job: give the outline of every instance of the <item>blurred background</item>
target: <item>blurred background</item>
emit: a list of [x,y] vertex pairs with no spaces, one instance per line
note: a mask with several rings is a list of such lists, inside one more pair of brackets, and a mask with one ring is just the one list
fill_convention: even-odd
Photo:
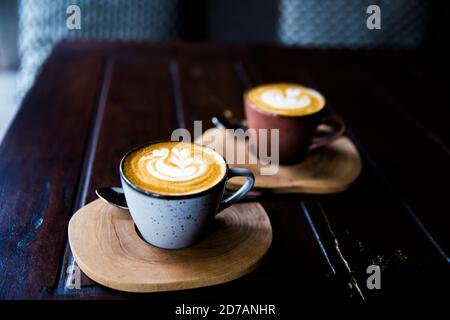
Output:
[[[449,17],[449,1],[403,0],[198,0],[193,1],[173,0],[0,0],[0,141],[17,111],[21,100],[31,86],[40,67],[57,42],[65,38],[119,39],[145,41],[182,41],[238,43],[271,43],[281,45],[293,45],[314,48],[341,48],[354,50],[383,48],[415,50],[431,53],[439,51],[448,38],[446,23]],[[69,30],[66,25],[68,6],[75,4],[81,8],[82,30]],[[367,7],[374,4],[381,8],[381,30],[367,30]]]

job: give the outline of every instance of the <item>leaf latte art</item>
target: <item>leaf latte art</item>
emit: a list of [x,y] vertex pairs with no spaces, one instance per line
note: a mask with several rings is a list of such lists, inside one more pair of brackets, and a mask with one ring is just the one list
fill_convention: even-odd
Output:
[[306,87],[295,84],[281,83],[258,86],[252,89],[246,94],[245,99],[253,106],[267,112],[288,116],[301,116],[311,114],[319,111],[325,106],[325,101],[321,94],[314,90]]
[[141,162],[146,162],[146,167],[150,175],[162,180],[171,181],[185,181],[194,179],[202,175],[206,171],[207,165],[200,155],[192,156],[189,148],[179,149],[175,147],[170,150],[166,148],[158,149],[154,150],[151,155],[142,157],[138,160]]
[[226,168],[225,162],[221,156],[211,149],[202,147],[194,144],[183,142],[164,142],[147,146],[135,151],[128,155],[124,161],[123,168],[125,175],[131,183],[144,190],[155,193],[165,195],[183,195],[197,193],[209,188],[221,181],[225,174]]

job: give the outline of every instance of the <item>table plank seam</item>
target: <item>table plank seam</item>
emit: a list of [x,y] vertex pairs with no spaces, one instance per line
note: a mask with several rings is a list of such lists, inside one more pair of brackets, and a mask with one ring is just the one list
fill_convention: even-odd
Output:
[[336,275],[336,271],[334,266],[330,258],[328,253],[325,248],[318,232],[307,208],[304,202],[305,201],[300,201],[300,207],[307,221],[315,239],[325,259],[330,270],[333,275]]
[[[92,117],[88,136],[85,143],[85,147],[83,153],[83,163],[80,172],[77,184],[76,193],[72,207],[72,214],[84,205],[87,196],[90,177],[91,176],[93,163],[95,156],[96,147],[101,129],[103,117],[106,106],[108,94],[114,67],[114,58],[107,57],[105,62],[100,85],[98,97],[94,115]],[[66,281],[67,283],[66,271],[68,267],[75,264],[75,261],[68,244],[68,240],[66,236],[66,246],[61,260],[58,280],[53,287],[53,291],[66,291]]]
[[345,258],[339,245],[338,239],[324,210],[319,201],[315,201],[318,207],[327,229],[333,241],[332,245],[346,271],[353,288],[364,302],[366,300],[364,295],[355,277],[354,277],[352,269],[349,263],[349,260]]
[[253,85],[252,84],[245,69],[245,67],[241,59],[239,59],[234,61],[233,65],[236,73],[241,82],[241,83],[246,90],[251,89],[249,88]]
[[88,191],[89,182],[91,177],[93,164],[95,159],[95,155],[104,114],[106,106],[109,89],[114,67],[114,59],[108,58],[105,64],[105,69],[103,76],[101,89],[95,115],[94,114],[93,120],[85,150],[82,170],[80,173],[80,182],[76,197],[75,207],[73,211],[82,207],[85,203]]

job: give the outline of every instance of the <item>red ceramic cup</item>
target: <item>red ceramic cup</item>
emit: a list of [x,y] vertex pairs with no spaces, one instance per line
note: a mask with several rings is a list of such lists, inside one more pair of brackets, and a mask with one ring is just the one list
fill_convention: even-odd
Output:
[[[245,93],[244,98],[245,111],[248,128],[253,129],[258,133],[260,129],[279,129],[279,160],[281,164],[292,164],[300,162],[305,159],[309,151],[330,144],[345,133],[346,127],[342,119],[336,115],[325,115],[325,100],[321,94],[314,90],[294,84],[279,83],[261,86],[251,89]],[[305,107],[304,112],[300,112],[288,114],[290,111],[272,109],[262,105],[264,101],[254,98],[254,92],[264,92],[264,88],[273,89],[281,88],[281,97],[279,93],[277,97],[283,99],[285,91],[294,92],[301,90],[302,94],[311,94],[315,103],[314,108]],[[333,132],[320,137],[314,137],[318,133],[317,129],[320,124],[327,124],[334,128]],[[268,154],[273,156],[270,149],[271,143],[270,138],[271,134],[268,134],[267,148]],[[256,142],[257,146],[252,146],[254,150],[258,150],[258,134],[252,141]]]

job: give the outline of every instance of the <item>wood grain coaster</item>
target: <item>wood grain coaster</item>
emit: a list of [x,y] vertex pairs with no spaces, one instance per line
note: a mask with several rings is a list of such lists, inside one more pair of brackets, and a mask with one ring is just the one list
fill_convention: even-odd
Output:
[[78,210],[70,220],[68,228],[69,243],[77,264],[86,275],[98,283],[114,289],[131,292],[151,292],[177,290],[202,287],[223,283],[242,277],[256,268],[271,245],[272,237],[272,230],[269,218],[259,202],[236,204],[217,215],[209,233],[197,244],[189,248],[174,250],[160,249],[145,242],[137,233],[132,219],[127,210],[119,209],[98,199]]
[[[244,164],[233,164],[232,159],[227,159],[230,167],[242,167],[250,169],[255,175],[255,189],[258,189],[275,193],[290,192],[321,194],[333,193],[342,191],[348,188],[351,184],[359,175],[361,171],[361,158],[355,146],[349,138],[345,137],[341,137],[331,144],[327,146],[311,151],[305,160],[300,163],[292,165],[279,165],[279,171],[274,175],[262,175],[260,170],[262,166],[257,160],[256,156],[250,152],[246,152]],[[206,131],[196,142],[200,144],[203,138],[203,144],[215,147],[222,145],[226,146],[225,141],[234,141],[230,133],[221,129],[213,128]],[[242,185],[244,181],[242,178],[234,178],[228,182],[228,186],[234,189]],[[243,140],[234,139],[235,152],[239,147],[243,150],[248,150],[247,143]],[[258,164],[250,164],[253,162],[258,162]],[[226,157],[226,147],[224,152]],[[215,150],[221,150],[221,148]]]

